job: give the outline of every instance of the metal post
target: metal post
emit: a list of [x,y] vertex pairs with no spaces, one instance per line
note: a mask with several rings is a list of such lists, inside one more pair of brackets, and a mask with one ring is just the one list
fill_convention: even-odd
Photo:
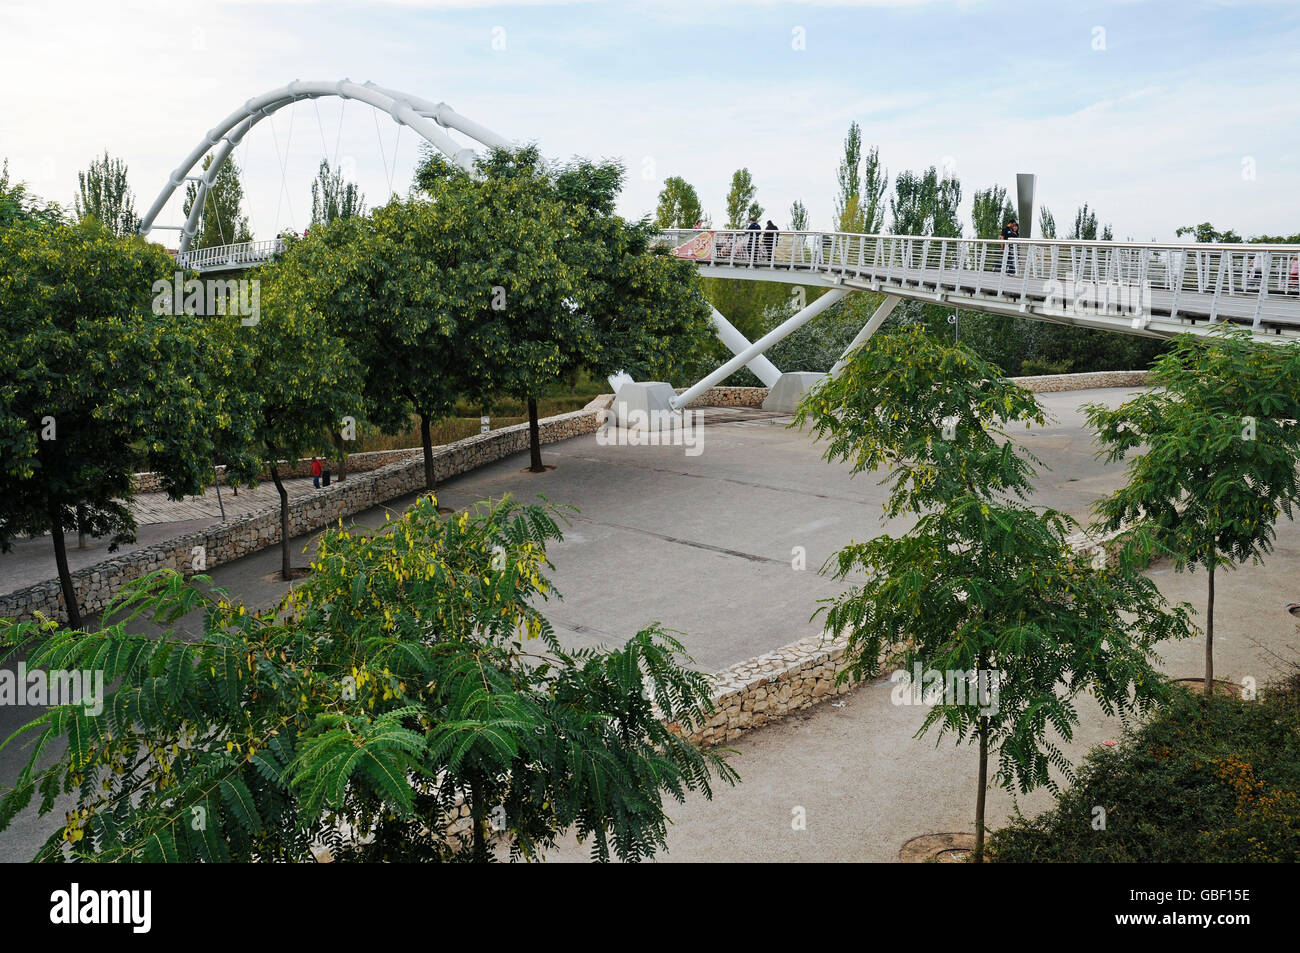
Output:
[[1025,239],[1031,238],[1036,184],[1036,174],[1021,173],[1016,175],[1017,189],[1017,201],[1020,220],[1020,238]]
[[794,315],[681,394],[668,401],[672,410],[682,409],[702,393],[728,377],[741,367],[746,365],[756,357],[847,295],[849,290],[836,288],[828,291],[812,303]]
[[[751,342],[722,315],[716,308],[712,308],[712,319],[717,335],[734,354],[740,354],[751,346]],[[766,387],[773,387],[780,376],[780,371],[765,356],[760,354],[746,365],[759,378]]]
[[220,488],[220,478],[214,462],[214,485],[221,515],[221,521],[225,521],[226,518],[224,510],[224,504],[221,497]]

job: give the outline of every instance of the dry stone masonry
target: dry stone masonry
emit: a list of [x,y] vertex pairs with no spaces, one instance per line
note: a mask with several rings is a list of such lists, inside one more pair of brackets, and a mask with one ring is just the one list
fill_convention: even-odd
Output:
[[[162,567],[189,572],[194,548],[203,546],[207,570],[280,543],[279,506],[99,562],[71,574],[83,614],[103,610],[126,583]],[[349,478],[289,504],[290,535],[296,536],[318,530],[390,500],[421,491],[424,485],[423,454],[419,451],[367,472],[349,473]],[[528,424],[522,423],[434,448],[435,477],[438,483],[528,448]],[[62,621],[67,618],[59,582],[55,579],[0,596],[0,617],[29,619],[38,611]],[[593,432],[599,426],[595,411],[585,409],[539,421],[541,442],[550,443]]]

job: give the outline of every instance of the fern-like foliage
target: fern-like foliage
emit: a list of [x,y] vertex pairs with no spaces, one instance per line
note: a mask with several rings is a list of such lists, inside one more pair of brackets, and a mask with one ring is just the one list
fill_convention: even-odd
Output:
[[[829,633],[847,640],[847,669],[840,677],[873,678],[888,661],[899,661],[913,684],[899,684],[897,700],[930,705],[920,729],[979,743],[982,771],[992,753],[997,759],[996,781],[1026,791],[1069,775],[1070,765],[1055,738],[1069,740],[1078,721],[1077,697],[1090,692],[1108,714],[1144,711],[1168,693],[1155,668],[1157,644],[1192,634],[1189,605],[1168,606],[1151,580],[1137,570],[1152,541],[1140,533],[1107,563],[1075,558],[1067,538],[1078,526],[1067,514],[1028,505],[1037,459],[1010,440],[1006,427],[1046,421],[1033,394],[999,377],[999,371],[963,346],[950,346],[917,329],[875,336],[855,353],[844,374],[815,388],[802,403],[796,423],[812,422],[816,436],[828,440],[826,458],[851,462],[855,472],[886,467],[887,515],[913,514],[917,523],[904,534],[851,543],[829,559],[822,571],[855,585],[821,606]],[[977,802],[977,859],[981,852],[983,791]],[[926,672],[944,680],[926,686]]]
[[[546,577],[548,543],[561,538],[556,507],[522,505],[508,497],[444,520],[431,495],[376,531],[334,529],[324,535],[309,577],[270,611],[250,612],[203,576],[190,580],[159,570],[129,586],[104,615],[111,622],[98,632],[68,631],[47,620],[0,624],[0,637],[8,651],[29,651],[28,668],[100,670],[111,689],[98,716],[76,706],[54,707],[3,742],[26,745],[27,760],[13,788],[0,795],[0,831],[39,796],[38,811],[48,815],[60,795],[75,792],[77,807],[42,845],[37,860],[168,861],[298,861],[324,846],[339,860],[443,861],[495,859],[498,834],[511,857],[533,857],[570,829],[591,840],[597,860],[647,858],[666,845],[665,793],[679,802],[691,790],[711,796],[714,777],[733,784],[737,775],[720,754],[698,750],[682,734],[712,710],[707,679],[687,667],[682,645],[655,625],[637,633],[620,649],[565,652],[537,604],[557,595]],[[462,803],[471,809],[469,837],[449,836],[448,823]],[[175,625],[195,611],[204,615],[201,638],[182,638]],[[145,621],[163,627],[163,637],[136,632]],[[47,764],[60,740],[67,751]]]

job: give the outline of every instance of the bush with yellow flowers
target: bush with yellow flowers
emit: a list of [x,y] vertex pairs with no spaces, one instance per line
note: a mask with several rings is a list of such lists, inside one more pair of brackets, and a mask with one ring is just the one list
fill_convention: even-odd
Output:
[[[680,800],[691,790],[710,796],[715,778],[732,784],[738,776],[719,753],[700,750],[669,724],[691,729],[711,713],[708,679],[688,666],[680,643],[656,624],[639,631],[620,647],[567,651],[539,606],[557,595],[547,578],[547,545],[561,537],[553,506],[523,506],[509,497],[445,518],[429,495],[396,520],[372,530],[338,528],[324,534],[309,576],[270,611],[250,611],[204,580],[160,570],[123,591],[98,632],[72,632],[47,621],[0,624],[4,647],[28,651],[28,668],[102,670],[109,690],[98,715],[77,704],[54,707],[16,733],[35,740],[14,787],[0,796],[0,831],[38,796],[38,811],[48,815],[60,793],[76,792],[76,808],[46,840],[36,859],[194,861],[305,860],[324,845],[336,860],[436,861],[534,857],[567,830],[590,842],[593,858],[646,859],[665,846],[664,794]],[[202,638],[183,638],[176,623],[197,611],[204,617]],[[453,837],[447,827],[463,804],[471,815],[469,835]],[[66,752],[44,765],[58,741],[66,740]],[[145,620],[163,628],[163,635],[142,630]]]

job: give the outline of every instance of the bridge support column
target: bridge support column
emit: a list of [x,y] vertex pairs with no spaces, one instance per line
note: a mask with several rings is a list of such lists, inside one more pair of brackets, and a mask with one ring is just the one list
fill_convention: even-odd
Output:
[[664,382],[637,382],[629,380],[618,387],[608,414],[618,426],[628,429],[658,429],[675,417],[680,418],[680,414],[674,415],[670,402],[675,392],[671,384]]
[[670,406],[675,410],[683,408],[702,393],[728,377],[741,367],[747,364],[774,344],[783,339],[850,293],[847,289],[837,288],[829,291],[748,347],[680,395],[670,400]]
[[876,331],[899,303],[901,298],[889,294],[849,345],[830,371],[830,377],[837,378],[851,359],[853,352],[869,339]]
[[[751,346],[751,342],[722,315],[717,309],[713,308],[711,317],[718,337],[736,356]],[[762,382],[768,388],[774,387],[781,376],[781,372],[764,355],[760,354],[746,365]]]
[[769,395],[763,403],[763,409],[785,413],[793,413],[802,397],[825,378],[827,374],[814,372],[787,372],[782,374],[777,382],[771,389]]

